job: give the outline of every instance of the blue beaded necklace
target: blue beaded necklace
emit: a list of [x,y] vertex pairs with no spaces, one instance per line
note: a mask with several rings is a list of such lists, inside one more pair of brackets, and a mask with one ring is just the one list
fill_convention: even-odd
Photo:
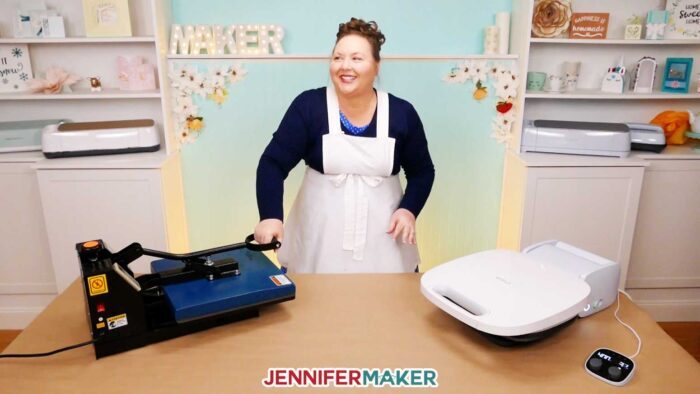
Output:
[[362,133],[368,128],[369,124],[368,124],[364,126],[359,126],[359,127],[352,124],[346,117],[341,110],[340,112],[339,110],[340,115],[340,119],[343,126],[350,132],[355,135],[358,135]]

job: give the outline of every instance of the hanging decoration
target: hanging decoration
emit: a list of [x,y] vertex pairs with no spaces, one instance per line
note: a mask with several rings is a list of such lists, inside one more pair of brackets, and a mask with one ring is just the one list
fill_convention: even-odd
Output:
[[497,99],[495,109],[495,116],[492,122],[492,132],[491,136],[501,143],[507,142],[511,136],[511,128],[516,116],[514,104],[519,84],[519,79],[515,71],[498,63],[484,60],[466,60],[460,65],[452,69],[442,80],[448,83],[459,83],[463,84],[469,82],[474,83],[475,90],[472,95],[475,100],[482,100],[488,96],[489,90],[486,84],[490,82],[491,88]]
[[173,101],[173,109],[176,126],[176,132],[180,143],[193,143],[204,129],[205,125],[204,117],[199,115],[199,108],[194,101],[194,96],[198,94],[201,98],[211,100],[220,106],[226,101],[229,95],[229,85],[239,82],[248,72],[239,65],[230,66],[219,66],[211,69],[206,73],[200,73],[196,66],[184,66],[180,68],[173,67],[169,74],[171,85],[174,90]]

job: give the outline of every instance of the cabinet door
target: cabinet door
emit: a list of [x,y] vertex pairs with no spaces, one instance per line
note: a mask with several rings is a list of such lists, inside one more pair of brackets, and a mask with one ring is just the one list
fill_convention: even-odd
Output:
[[521,247],[551,239],[557,239],[620,263],[621,267],[620,285],[624,286],[626,277],[643,175],[644,167],[545,167],[529,169],[524,211]]
[[49,255],[49,251],[35,172],[31,167],[32,163],[0,163],[0,321],[0,328],[23,328],[56,294],[54,275]]
[[[41,170],[37,171],[53,266],[55,271],[58,290],[62,291],[80,275],[79,261],[75,247],[76,243],[97,239],[102,239],[111,251],[115,252],[133,242],[139,242],[143,247],[160,250],[167,250],[167,245],[164,226],[164,214],[160,171],[147,169],[89,170]],[[143,257],[129,266],[136,272],[148,272],[148,262],[153,259]]]
[[644,177],[644,182],[632,252],[628,285],[632,288],[700,288],[700,187],[700,160],[653,160]]

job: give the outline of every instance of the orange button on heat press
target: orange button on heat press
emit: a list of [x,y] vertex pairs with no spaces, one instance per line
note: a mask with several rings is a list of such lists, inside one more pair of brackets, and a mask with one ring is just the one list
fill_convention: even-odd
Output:
[[82,246],[83,246],[84,249],[91,249],[96,247],[99,246],[99,242],[97,241],[86,241],[88,242],[84,242]]

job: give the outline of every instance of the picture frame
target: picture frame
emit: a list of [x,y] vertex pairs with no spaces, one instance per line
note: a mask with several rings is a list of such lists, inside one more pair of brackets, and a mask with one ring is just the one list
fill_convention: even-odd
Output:
[[87,37],[128,37],[132,36],[130,15],[128,0],[82,0],[83,6],[83,14],[85,26],[85,32]]
[[663,76],[662,92],[679,93],[688,93],[691,79],[693,62],[693,58],[667,58]]
[[652,93],[657,65],[656,59],[648,56],[643,56],[637,63],[633,77],[631,78],[630,89],[635,93]]
[[700,0],[667,0],[666,5],[666,9],[669,13],[668,22],[664,37],[666,39],[700,39]]

